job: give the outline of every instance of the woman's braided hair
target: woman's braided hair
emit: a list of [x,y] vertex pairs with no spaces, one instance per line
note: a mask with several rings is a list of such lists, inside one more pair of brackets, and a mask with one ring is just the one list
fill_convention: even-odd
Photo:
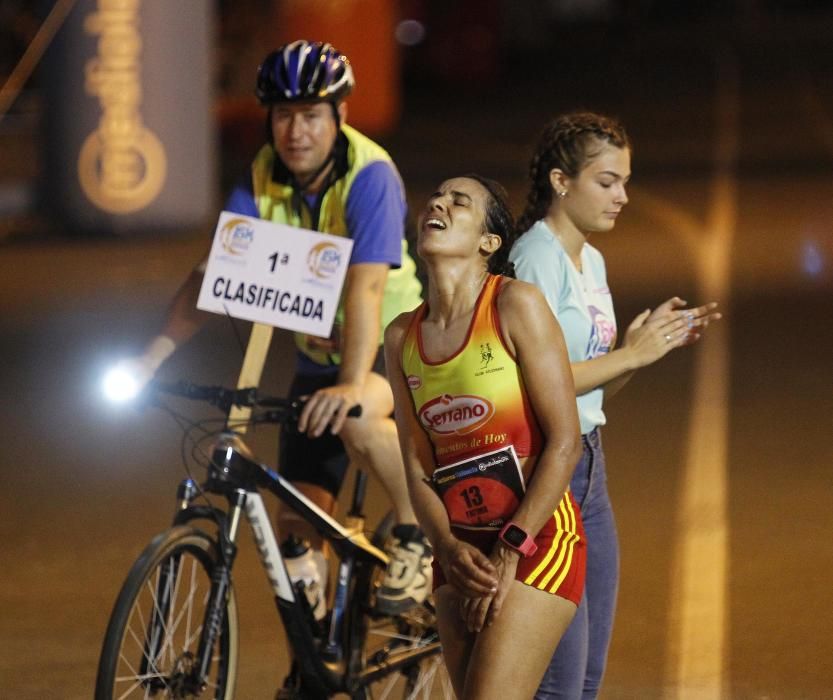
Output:
[[488,196],[484,221],[484,231],[498,235],[502,242],[501,247],[489,257],[487,265],[490,273],[514,277],[514,264],[508,261],[509,253],[518,231],[508,203],[508,195],[504,187],[496,181],[477,174],[467,174],[462,177],[476,181],[486,189]]
[[553,190],[550,180],[550,172],[554,169],[561,169],[569,178],[575,178],[593,158],[597,156],[606,143],[619,148],[631,148],[624,128],[616,119],[590,112],[573,112],[556,117],[544,128],[529,167],[530,188],[525,209],[518,222],[518,231],[525,232],[537,221],[545,216],[552,202]]

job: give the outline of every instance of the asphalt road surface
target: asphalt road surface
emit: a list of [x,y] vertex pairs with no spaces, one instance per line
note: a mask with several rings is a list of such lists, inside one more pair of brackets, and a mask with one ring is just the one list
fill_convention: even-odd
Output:
[[[603,698],[833,698],[833,485],[833,374],[829,350],[833,342],[833,89],[827,75],[831,51],[781,54],[753,43],[729,52],[621,49],[620,63],[606,71],[591,68],[532,99],[529,92],[499,96],[513,109],[500,109],[495,94],[441,88],[413,92],[400,130],[386,141],[402,169],[413,207],[445,176],[476,170],[503,179],[520,207],[528,149],[546,116],[578,105],[616,112],[626,121],[635,144],[632,200],[613,233],[592,240],[606,257],[621,332],[638,312],[676,294],[692,302],[720,300],[726,317],[700,343],[640,372],[609,404],[604,439],[622,549],[620,600]],[[17,230],[0,244],[0,400],[3,420],[0,435],[0,698],[82,700],[91,697],[99,648],[111,607],[127,569],[150,537],[168,524],[181,471],[179,428],[160,411],[117,410],[100,399],[97,383],[106,364],[136,349],[155,328],[168,300],[206,244],[205,232],[185,232],[177,238],[71,239],[54,224],[31,234]],[[242,628],[239,698],[271,699],[288,665],[282,631],[250,538],[245,536],[235,573]],[[226,319],[216,318],[163,368],[164,376],[216,383],[235,381],[241,352]],[[276,393],[285,390],[291,345],[281,336],[274,343],[263,385]],[[275,432],[259,429],[252,441],[264,460],[273,458]],[[369,511],[374,518],[385,506],[374,484]]]

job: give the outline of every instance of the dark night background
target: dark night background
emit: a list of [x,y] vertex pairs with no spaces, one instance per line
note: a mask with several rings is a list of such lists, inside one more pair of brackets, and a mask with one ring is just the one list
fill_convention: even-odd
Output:
[[[718,290],[726,319],[695,348],[675,353],[639,374],[609,404],[605,437],[610,483],[622,544],[620,603],[602,698],[833,698],[833,594],[833,487],[833,372],[828,354],[833,335],[833,8],[832,2],[587,0],[443,2],[395,2],[398,28],[413,45],[398,44],[395,72],[401,79],[398,118],[374,135],[391,152],[404,178],[412,214],[441,179],[475,170],[505,183],[517,212],[523,207],[527,162],[544,121],[561,111],[584,108],[617,115],[626,125],[634,146],[631,200],[614,231],[591,241],[604,252],[621,332],[638,312],[676,294],[696,303]],[[46,213],[41,148],[49,74],[37,70],[0,123],[0,384],[2,395],[0,494],[0,695],[20,700],[89,698],[108,614],[128,567],[149,538],[167,524],[180,475],[179,430],[161,411],[132,412],[104,406],[95,386],[106,363],[138,349],[160,322],[167,302],[205,247],[227,188],[246,166],[262,135],[262,117],[250,96],[255,66],[281,36],[264,18],[282,3],[266,0],[217,2],[213,86],[217,171],[212,184],[216,205],[190,226],[118,236],[74,230]],[[705,450],[724,445],[726,564],[718,677],[680,682],[678,535],[690,524],[680,515],[693,434]],[[276,615],[249,539],[245,537],[236,578],[243,629],[239,692],[241,698],[272,698],[287,666]],[[242,354],[227,321],[217,317],[162,369],[165,377],[232,383]],[[0,82],[9,75],[54,3],[0,0]],[[286,389],[289,341],[278,337],[262,383],[276,393]],[[259,429],[251,441],[265,460],[274,455],[275,433]],[[693,433],[699,406],[725,432]],[[711,251],[721,251],[728,266],[722,284],[714,282]],[[355,100],[371,100],[358,69]],[[693,526],[709,529],[708,511]],[[706,599],[704,620],[718,606]],[[377,496],[371,517],[385,507]]]

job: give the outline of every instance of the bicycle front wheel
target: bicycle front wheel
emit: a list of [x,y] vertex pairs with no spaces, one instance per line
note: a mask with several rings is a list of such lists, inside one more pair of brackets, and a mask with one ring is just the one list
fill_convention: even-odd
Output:
[[210,596],[212,575],[217,563],[216,543],[207,535],[193,527],[174,527],[156,537],[148,546],[133,566],[117,599],[106,633],[99,664],[95,700],[109,700],[137,698],[210,698],[225,700],[233,699],[238,647],[238,619],[233,587],[229,586],[229,592],[205,687],[194,687],[193,672],[198,660],[198,647]]

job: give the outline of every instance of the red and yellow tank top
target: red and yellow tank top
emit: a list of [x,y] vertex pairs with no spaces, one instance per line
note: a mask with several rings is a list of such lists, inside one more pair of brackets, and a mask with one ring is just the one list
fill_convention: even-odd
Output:
[[[428,309],[424,303],[415,312],[403,343],[402,364],[419,421],[433,444],[435,460],[431,483],[443,502],[455,535],[479,547],[485,554],[492,550],[497,532],[516,512],[537,460],[528,459],[521,472],[516,457],[536,457],[543,447],[543,434],[534,415],[517,361],[505,345],[501,332],[497,301],[505,277],[489,275],[479,296],[465,340],[454,354],[440,362],[427,359],[422,345],[421,324]],[[584,587],[585,555],[584,535],[579,511],[568,489],[535,539],[540,549],[534,558],[523,559],[518,569],[519,581],[564,596],[578,604]],[[434,584],[444,579],[438,574]]]
[[422,344],[421,323],[427,311],[425,303],[416,310],[403,344],[402,365],[419,420],[432,442],[438,468],[446,465],[512,445],[518,457],[538,455],[542,444],[542,434],[530,406],[518,364],[505,345],[500,329],[497,301],[505,277],[489,275],[478,298],[467,335],[462,345],[452,356],[440,361],[426,359]]

